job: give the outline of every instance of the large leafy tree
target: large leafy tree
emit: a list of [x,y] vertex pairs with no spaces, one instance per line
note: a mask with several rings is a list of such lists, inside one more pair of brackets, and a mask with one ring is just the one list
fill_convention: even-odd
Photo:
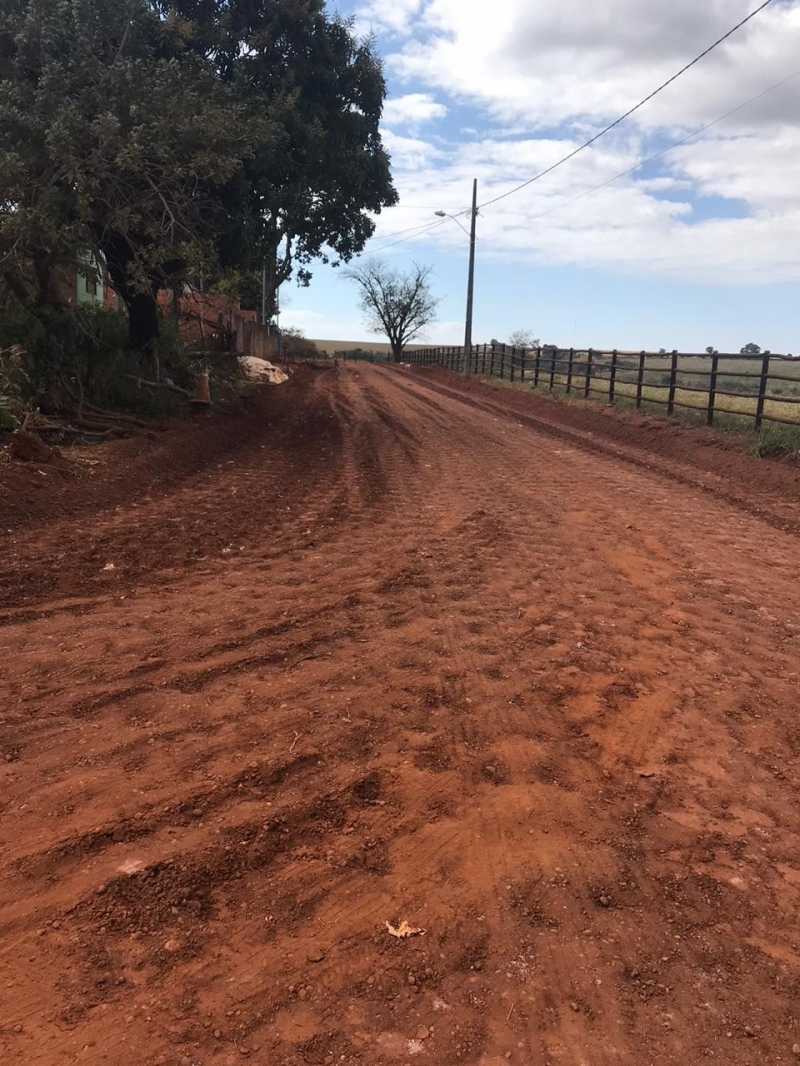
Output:
[[371,215],[398,201],[378,128],[386,90],[381,66],[370,41],[357,40],[348,21],[327,15],[324,0],[178,0],[178,11],[193,27],[193,37],[186,44],[214,62],[222,80],[251,100],[261,100],[263,108],[276,117],[276,136],[263,141],[228,184],[220,200],[222,216],[218,246],[222,266],[245,272],[267,266],[267,318],[274,316],[277,290],[293,273],[301,284],[308,284],[312,260],[346,262],[362,250],[375,229]]
[[53,315],[63,301],[57,278],[65,266],[86,271],[86,251],[102,251],[114,285],[128,307],[133,348],[156,351],[158,290],[187,276],[207,276],[223,268],[243,276],[266,260],[271,270],[270,296],[298,263],[301,280],[308,280],[307,265],[316,256],[347,259],[362,249],[374,226],[369,214],[397,199],[377,129],[386,87],[369,43],[358,43],[346,23],[327,17],[321,0],[182,0],[168,5],[160,0],[5,0],[0,9],[0,269],[14,294],[40,316]]
[[5,0],[0,18],[0,259],[5,280],[19,299],[41,317],[57,314],[64,303],[64,287],[58,283],[65,269],[92,270],[87,252],[102,252],[114,285],[130,311],[131,340],[135,349],[153,348],[158,330],[155,295],[171,276],[208,257],[211,250],[209,220],[216,209],[212,191],[231,179],[259,140],[265,140],[268,123],[231,87],[222,85],[211,63],[183,48],[187,28],[174,18],[164,19],[143,0]]

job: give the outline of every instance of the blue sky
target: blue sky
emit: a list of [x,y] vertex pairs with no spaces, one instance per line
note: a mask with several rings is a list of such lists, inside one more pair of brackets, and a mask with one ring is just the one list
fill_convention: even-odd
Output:
[[[546,342],[578,346],[736,351],[751,340],[776,352],[800,351],[800,76],[773,88],[800,71],[800,3],[775,0],[762,14],[623,125],[541,181],[484,209],[479,217],[474,336],[478,342],[528,328]],[[436,293],[441,297],[439,321],[427,329],[431,344],[463,341],[468,241],[451,220],[410,240],[398,232],[436,222],[434,210],[463,211],[469,207],[472,177],[479,179],[479,203],[491,200],[550,165],[638,101],[757,5],[751,0],[672,0],[668,6],[621,0],[496,0],[489,8],[460,0],[341,0],[330,8],[355,17],[360,31],[375,33],[390,88],[382,129],[401,199],[400,206],[382,214],[367,251],[403,270],[415,261],[434,265]],[[282,324],[299,326],[310,337],[349,340],[377,339],[363,327],[356,293],[334,268],[319,266],[310,288],[284,287]],[[710,122],[714,126],[638,170],[597,190],[591,190]],[[715,120],[767,90],[771,90],[721,122]]]

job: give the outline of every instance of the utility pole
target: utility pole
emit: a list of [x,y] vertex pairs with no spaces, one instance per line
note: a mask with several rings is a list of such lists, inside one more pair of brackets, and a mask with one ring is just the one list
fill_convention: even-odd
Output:
[[477,179],[474,179],[473,188],[473,197],[471,215],[469,264],[464,351],[464,360],[463,375],[469,378],[471,367],[472,327],[473,311],[474,283],[475,254],[477,207]]
[[[469,377],[471,366],[472,329],[473,307],[476,228],[476,222],[478,213],[477,200],[477,179],[474,179],[471,215],[470,240],[467,303],[465,325],[465,335],[463,373],[464,377]],[[449,214],[443,210],[436,210],[435,215],[443,219],[452,219],[465,233],[467,232],[459,220],[458,215]]]

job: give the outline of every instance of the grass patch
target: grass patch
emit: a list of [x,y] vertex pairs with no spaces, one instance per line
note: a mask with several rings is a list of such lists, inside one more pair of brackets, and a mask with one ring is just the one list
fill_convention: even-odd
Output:
[[763,427],[757,438],[750,449],[753,454],[760,458],[783,457],[789,456],[793,458],[800,458],[800,427],[780,425]]

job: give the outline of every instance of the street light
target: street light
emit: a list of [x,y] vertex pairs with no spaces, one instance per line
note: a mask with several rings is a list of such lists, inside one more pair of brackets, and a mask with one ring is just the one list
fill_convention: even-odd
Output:
[[[477,179],[474,179],[473,188],[473,198],[471,212],[471,223],[469,235],[470,243],[467,300],[465,327],[464,358],[463,373],[464,377],[468,377],[470,373],[472,338],[475,250],[477,209]],[[448,218],[456,222],[465,233],[467,232],[456,216],[448,214],[441,210],[435,212],[436,217]]]

